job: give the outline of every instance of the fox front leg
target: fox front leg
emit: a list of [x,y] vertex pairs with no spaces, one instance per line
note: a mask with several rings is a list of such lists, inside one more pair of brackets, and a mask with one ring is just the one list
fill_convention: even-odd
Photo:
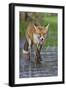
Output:
[[[43,45],[36,45],[36,54],[35,58],[36,64],[41,64],[41,63],[40,60],[41,62],[41,57],[40,53],[42,46]],[[38,47],[37,48],[37,46],[38,46]]]
[[36,49],[36,54],[35,58],[36,64],[41,64],[40,60],[41,62],[41,59],[40,50]]

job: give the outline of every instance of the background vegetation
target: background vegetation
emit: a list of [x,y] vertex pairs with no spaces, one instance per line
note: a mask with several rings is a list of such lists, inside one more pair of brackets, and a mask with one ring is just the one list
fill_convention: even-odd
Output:
[[20,12],[20,17],[19,21],[20,21],[19,25],[20,33],[20,39],[23,39],[25,36],[25,32],[29,23],[31,22],[35,22],[39,23],[43,26],[47,26],[45,25],[49,24],[49,29],[48,36],[46,42],[45,47],[50,46],[55,46],[56,47],[58,43],[57,44],[58,39],[57,41],[58,31],[57,33],[58,29],[58,25],[57,27],[58,23],[58,17],[56,13],[55,14],[51,13],[33,13],[35,12],[32,13],[28,12],[30,13],[26,12]]

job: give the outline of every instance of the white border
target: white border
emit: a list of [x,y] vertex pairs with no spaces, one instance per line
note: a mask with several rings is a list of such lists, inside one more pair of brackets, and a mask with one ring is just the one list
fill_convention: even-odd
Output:
[[[20,7],[16,6],[15,9],[15,84],[19,84],[32,83],[47,82],[55,82],[62,81],[62,10],[60,9],[44,8],[38,8],[40,9],[33,7]],[[44,12],[53,13],[57,13],[58,15],[58,76],[50,77],[42,77],[38,78],[40,77],[34,78],[19,78],[19,11],[22,11],[27,12],[25,11],[30,12]]]

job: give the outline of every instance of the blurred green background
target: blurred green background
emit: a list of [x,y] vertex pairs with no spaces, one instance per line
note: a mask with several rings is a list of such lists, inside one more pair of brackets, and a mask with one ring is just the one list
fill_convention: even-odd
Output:
[[42,26],[47,26],[45,25],[49,24],[49,29],[48,36],[46,42],[45,47],[51,46],[52,48],[52,46],[57,47],[58,42],[57,38],[58,34],[58,15],[55,13],[41,13],[37,12],[39,13],[34,12],[30,13],[32,12],[20,12],[19,15],[20,16],[19,21],[19,25],[20,35],[20,39],[26,38],[25,37],[25,32],[29,23],[32,22],[40,23]]

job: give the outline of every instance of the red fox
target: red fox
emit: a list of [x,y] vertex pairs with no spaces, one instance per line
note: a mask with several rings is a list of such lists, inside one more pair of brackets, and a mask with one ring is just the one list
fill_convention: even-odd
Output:
[[32,53],[30,51],[33,45],[37,48],[35,48],[35,53],[36,53],[35,57],[36,65],[37,63],[40,64],[41,56],[40,57],[40,52],[42,47],[45,42],[46,36],[47,38],[49,24],[45,27],[44,27],[40,25],[33,24],[29,24],[27,30],[26,31],[25,38],[26,36],[26,41],[24,45],[23,53],[25,54]]

